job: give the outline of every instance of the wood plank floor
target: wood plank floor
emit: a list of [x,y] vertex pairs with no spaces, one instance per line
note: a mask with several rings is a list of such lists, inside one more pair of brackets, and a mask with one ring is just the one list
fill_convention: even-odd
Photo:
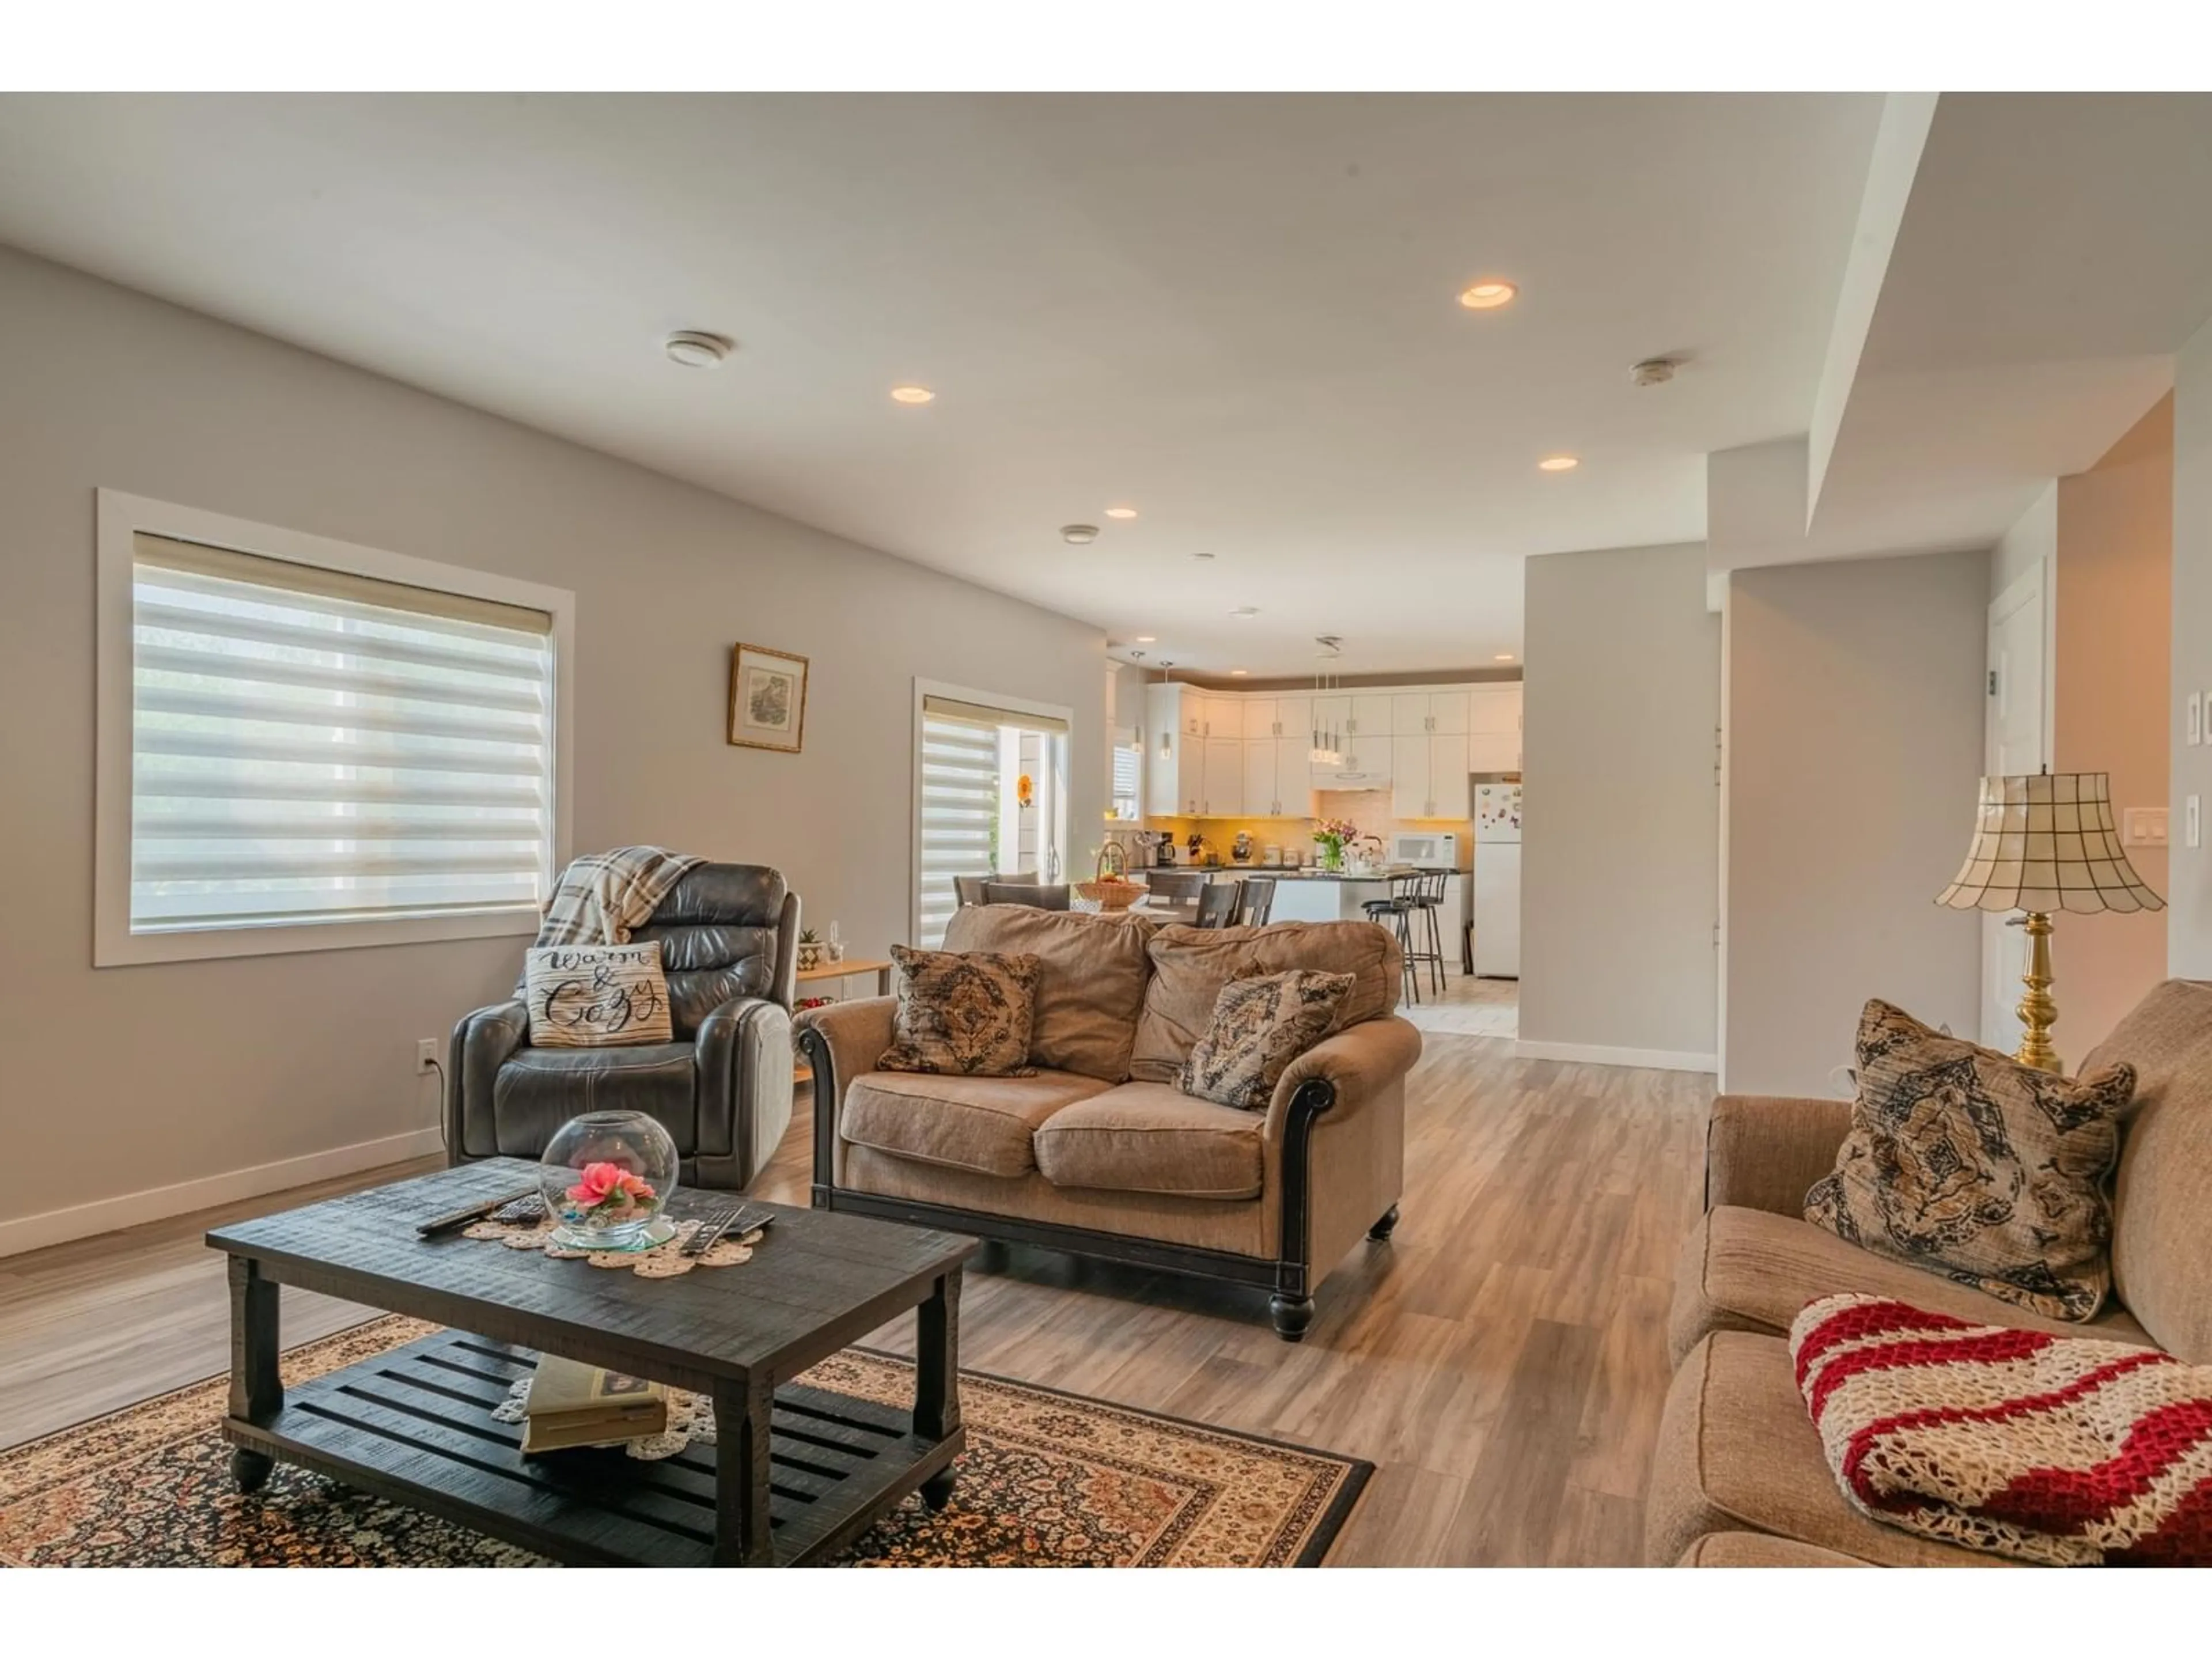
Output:
[[[1371,1459],[1378,1472],[1331,1559],[1339,1565],[1601,1565],[1637,1560],[1647,1464],[1668,1379],[1662,1333],[1675,1252],[1696,1218],[1709,1077],[1514,1060],[1510,1042],[1432,1030],[1410,1091],[1407,1193],[1394,1241],[1359,1247],[1318,1290],[1319,1318],[1303,1345],[1278,1342],[1257,1295],[1038,1252],[993,1247],[969,1278],[963,1318],[963,1361],[970,1368]],[[9,1444],[222,1370],[227,1361],[227,1299],[220,1260],[198,1243],[210,1221],[270,1210],[423,1166],[409,1166],[0,1261],[0,1444]],[[804,1204],[810,1131],[803,1109],[756,1193]],[[283,1316],[288,1345],[343,1327],[364,1310],[287,1290]],[[1495,987],[1455,978],[1443,1002],[1498,1006]],[[910,1348],[910,1315],[873,1338],[880,1346]]]

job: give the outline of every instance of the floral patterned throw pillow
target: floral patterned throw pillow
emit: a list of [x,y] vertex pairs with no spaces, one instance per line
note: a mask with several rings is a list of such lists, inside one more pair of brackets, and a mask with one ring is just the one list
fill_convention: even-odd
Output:
[[1032,1076],[1036,1069],[1028,1065],[1041,958],[1036,956],[927,951],[894,944],[890,950],[899,975],[893,1046],[878,1060],[878,1070],[897,1072],[985,1076]]
[[2134,1068],[2120,1064],[2073,1080],[2026,1066],[1991,1050],[1935,1031],[1879,999],[1866,1004],[1856,1040],[1858,1086],[1850,1126],[1833,1172],[1812,1187],[1805,1201],[1804,1219],[1877,1254],[1902,1261],[2049,1318],[2081,1322],[2093,1318],[2110,1286],[2111,1212],[2104,1186],[2118,1152],[2118,1120],[2135,1091]]
[[1178,1089],[1188,1095],[1251,1110],[1265,1110],[1286,1066],[1328,1034],[1357,982],[1355,975],[1298,969],[1231,981],[1218,993],[1208,1026],[1180,1069]]

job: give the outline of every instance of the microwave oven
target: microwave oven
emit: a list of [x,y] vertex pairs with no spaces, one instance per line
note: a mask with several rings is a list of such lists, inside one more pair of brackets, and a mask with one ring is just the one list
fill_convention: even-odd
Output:
[[1389,856],[1391,863],[1450,869],[1459,868],[1459,836],[1453,832],[1398,831],[1392,833],[1389,843]]

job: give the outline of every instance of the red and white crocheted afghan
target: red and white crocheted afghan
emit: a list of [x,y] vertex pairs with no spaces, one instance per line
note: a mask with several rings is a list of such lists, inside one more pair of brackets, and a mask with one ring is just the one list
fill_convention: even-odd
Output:
[[2212,1369],[2192,1367],[2154,1349],[1974,1323],[1896,1301],[1854,1293],[1812,1302],[1792,1324],[1790,1344],[1797,1382],[1847,1500],[1873,1517],[1942,1541],[2045,1564],[2212,1565]]

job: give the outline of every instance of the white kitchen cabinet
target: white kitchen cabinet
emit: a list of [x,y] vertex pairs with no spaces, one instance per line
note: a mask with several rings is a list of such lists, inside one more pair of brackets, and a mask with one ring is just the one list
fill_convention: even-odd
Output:
[[1468,738],[1462,735],[1417,734],[1393,737],[1390,780],[1394,815],[1400,818],[1466,818],[1471,809],[1468,777]]
[[1434,735],[1464,736],[1471,730],[1470,694],[1463,690],[1430,693],[1429,697],[1429,732]]
[[1275,739],[1269,738],[1247,738],[1241,745],[1243,762],[1243,811],[1249,816],[1263,817],[1274,815],[1277,777]]
[[1474,734],[1518,733],[1522,712],[1522,686],[1517,681],[1473,686],[1467,694],[1470,714],[1465,729]]
[[[1156,694],[1173,688],[1147,688],[1147,729],[1144,763],[1146,781],[1146,811],[1152,817],[1195,816],[1202,801],[1203,740],[1188,736],[1174,723],[1179,711],[1174,699],[1158,697]],[[1165,756],[1160,750],[1164,739],[1168,748]]]
[[1431,776],[1430,738],[1424,733],[1393,736],[1391,742],[1393,757],[1391,777],[1394,816],[1401,819],[1427,817]]
[[1280,697],[1276,700],[1276,730],[1273,735],[1280,739],[1301,738],[1310,750],[1313,722],[1313,700],[1310,696]]
[[1275,795],[1278,816],[1302,817],[1312,815],[1313,773],[1310,759],[1310,733],[1302,731],[1295,735],[1286,735],[1275,740]]
[[1390,729],[1394,736],[1466,733],[1469,728],[1468,695],[1463,691],[1412,692],[1395,693],[1391,699]]
[[1238,730],[1234,733],[1248,742],[1261,738],[1272,739],[1275,735],[1274,726],[1277,718],[1276,703],[1272,698],[1249,698],[1242,702]]
[[1236,738],[1210,737],[1203,740],[1203,781],[1200,793],[1200,815],[1217,817],[1244,815],[1243,744]]
[[1387,694],[1354,694],[1351,696],[1349,715],[1345,728],[1346,734],[1359,738],[1386,738],[1392,734],[1393,697]]
[[1513,733],[1475,733],[1468,737],[1468,770],[1473,773],[1508,773],[1520,771],[1522,753],[1518,732]]

